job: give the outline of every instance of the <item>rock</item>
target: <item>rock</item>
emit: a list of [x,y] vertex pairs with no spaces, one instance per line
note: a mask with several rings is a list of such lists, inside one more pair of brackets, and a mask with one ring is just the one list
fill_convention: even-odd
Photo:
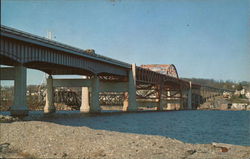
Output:
[[9,149],[9,145],[11,144],[7,143],[2,143],[4,144],[0,144],[0,152],[4,152],[8,150]]
[[247,107],[247,103],[232,103],[231,109],[240,110],[245,110]]
[[0,115],[0,122],[11,122],[21,120],[17,117],[16,117],[5,115]]
[[67,153],[64,152],[62,156],[62,158],[66,158],[68,156]]
[[225,147],[221,147],[221,151],[224,152],[228,152],[229,149]]
[[250,110],[250,105],[248,105],[247,107],[246,105],[246,110]]
[[188,156],[193,154],[197,152],[196,150],[189,150],[185,152],[185,155]]
[[229,104],[224,104],[224,103],[220,105],[220,109],[223,110],[227,110],[229,106],[227,105]]
[[229,150],[232,146],[233,145],[221,143],[212,143],[213,146],[217,148],[220,148],[221,150],[221,152],[228,152]]

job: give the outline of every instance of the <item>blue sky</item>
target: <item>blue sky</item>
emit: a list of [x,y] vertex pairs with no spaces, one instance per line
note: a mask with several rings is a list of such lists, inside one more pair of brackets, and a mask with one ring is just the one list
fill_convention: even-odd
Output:
[[[228,80],[239,81],[246,80],[250,82],[250,0],[101,0],[12,0],[2,0],[1,9],[1,24],[12,27],[41,36],[45,37],[48,30],[52,31],[57,38],[54,40],[84,49],[90,48],[95,49],[96,53],[130,63],[143,64],[174,64],[177,68],[180,77],[211,78],[218,80]],[[40,71],[29,71],[29,84],[36,84],[40,82],[43,75]]]

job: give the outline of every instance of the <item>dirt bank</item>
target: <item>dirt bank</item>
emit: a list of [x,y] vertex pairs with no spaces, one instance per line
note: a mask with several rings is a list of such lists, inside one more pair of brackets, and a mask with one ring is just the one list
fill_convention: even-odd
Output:
[[189,144],[165,137],[157,136],[133,134],[91,129],[83,126],[79,127],[67,126],[44,121],[17,121],[9,123],[0,123],[0,130],[1,134],[0,143],[0,158],[7,158],[11,157],[22,158],[144,158],[179,158],[181,159],[192,158],[250,158],[250,147],[244,146],[213,144]]

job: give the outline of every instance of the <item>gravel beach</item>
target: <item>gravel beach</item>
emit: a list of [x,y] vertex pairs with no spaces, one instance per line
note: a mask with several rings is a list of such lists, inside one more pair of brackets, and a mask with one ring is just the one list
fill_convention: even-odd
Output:
[[163,158],[177,158],[181,159],[196,158],[221,158],[230,159],[228,158],[237,159],[243,158],[245,159],[250,158],[250,146],[240,146],[216,143],[206,144],[194,144],[184,143],[180,141],[166,137],[159,136],[124,133],[112,131],[92,129],[84,126],[68,126],[61,124],[57,124],[46,120],[32,121],[8,120],[5,121],[1,120],[0,127],[1,136],[0,141],[0,158],[120,158],[142,158],[140,159],[149,158],[154,158],[158,159]]

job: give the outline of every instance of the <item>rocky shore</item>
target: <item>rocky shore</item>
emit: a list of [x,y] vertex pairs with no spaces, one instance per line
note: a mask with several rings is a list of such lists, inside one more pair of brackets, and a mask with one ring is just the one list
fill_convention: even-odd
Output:
[[7,116],[8,120],[5,120],[6,117],[1,117],[0,130],[1,137],[0,140],[0,158],[127,158],[154,158],[158,159],[163,158],[177,158],[181,159],[202,158],[221,158],[230,159],[228,158],[237,159],[243,158],[245,159],[250,158],[250,146],[240,146],[216,143],[206,144],[194,144],[184,143],[180,141],[166,137],[158,136],[123,133],[111,131],[90,129],[90,128],[83,126],[78,127],[76,126],[68,126],[51,122],[48,120],[33,121],[35,120],[23,121],[15,119],[11,120]]

